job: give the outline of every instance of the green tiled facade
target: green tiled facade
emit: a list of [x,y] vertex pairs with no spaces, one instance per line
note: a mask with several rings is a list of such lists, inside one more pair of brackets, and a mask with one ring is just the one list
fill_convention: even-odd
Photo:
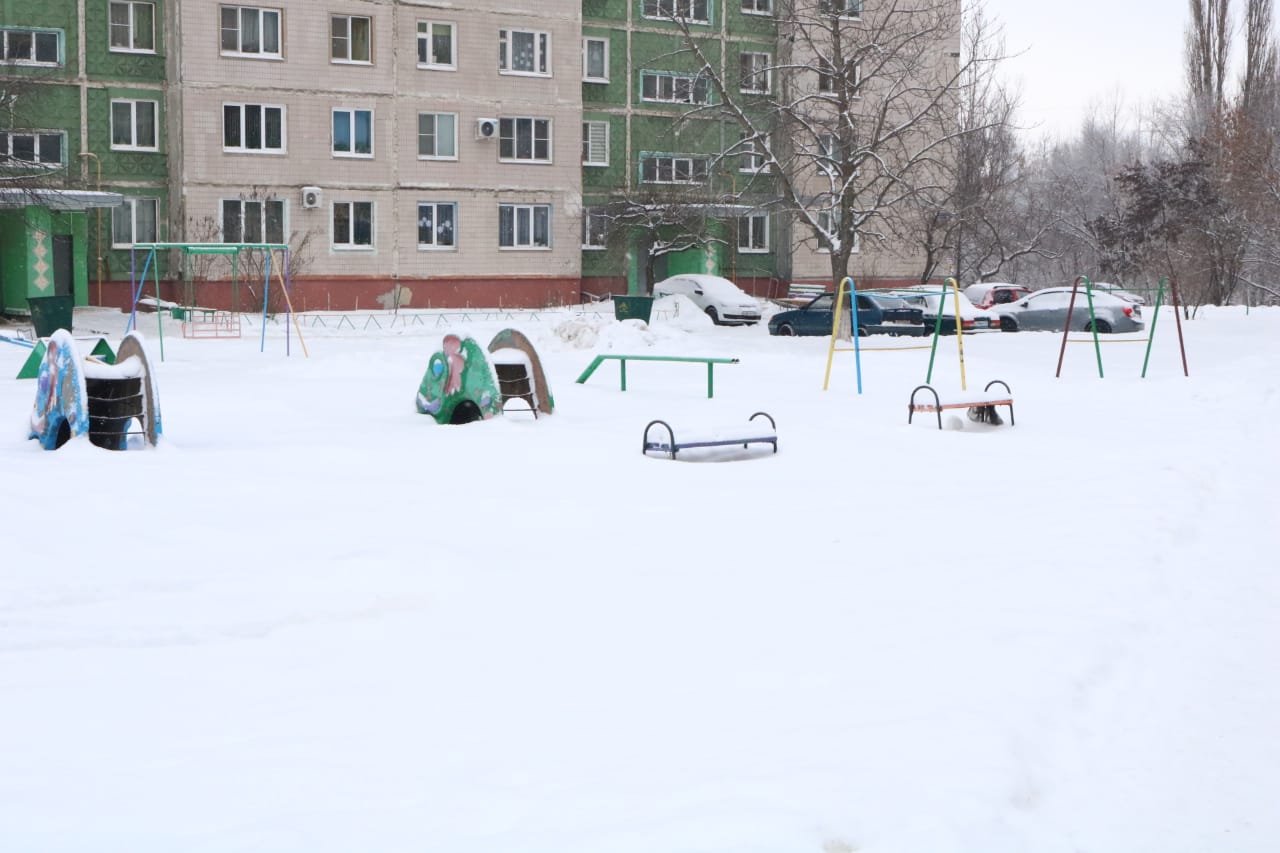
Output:
[[[166,97],[165,0],[114,3],[110,0],[0,0],[0,30],[19,38],[18,58],[0,64],[0,85],[16,97],[13,110],[0,117],[0,131],[18,137],[61,135],[61,162],[37,170],[12,158],[0,168],[25,169],[26,180],[51,189],[108,191],[144,200],[140,218],[133,208],[62,211],[35,206],[0,209],[0,293],[4,310],[25,311],[27,297],[47,295],[38,276],[33,276],[30,255],[54,235],[71,241],[73,292],[76,305],[98,301],[94,287],[99,280],[129,280],[130,262],[128,249],[113,248],[113,222],[122,215],[128,219],[128,233],[141,226],[134,239],[166,239],[169,189],[168,141],[165,127]],[[24,58],[26,33],[56,33],[59,47],[56,62]],[[115,125],[128,109],[128,127]],[[144,107],[121,106],[113,118],[113,102]]]
[[[644,16],[645,0],[583,0],[583,38],[608,39],[609,82],[583,82],[583,120],[609,122],[609,165],[583,165],[583,210],[601,210],[624,199],[675,198],[713,210],[709,231],[720,239],[710,245],[671,254],[655,261],[653,279],[681,272],[710,272],[734,279],[752,288],[784,274],[787,239],[776,216],[769,216],[767,250],[738,251],[739,223],[725,203],[759,211],[774,193],[768,176],[740,172],[740,156],[721,156],[739,143],[738,127],[717,117],[689,116],[699,107],[685,103],[666,103],[644,98],[645,75],[689,77],[701,66],[686,49],[682,29],[674,22]],[[776,54],[776,25],[772,17],[742,13],[740,0],[732,0],[724,5],[708,2],[708,23],[690,25],[709,61],[719,64],[727,80],[737,80],[741,52]],[[583,248],[583,286],[585,291],[644,293],[652,282],[645,281],[647,237],[634,227],[629,233],[614,233],[605,248]],[[705,181],[663,184],[644,181],[642,160],[653,157],[687,160],[706,157],[710,164]]]

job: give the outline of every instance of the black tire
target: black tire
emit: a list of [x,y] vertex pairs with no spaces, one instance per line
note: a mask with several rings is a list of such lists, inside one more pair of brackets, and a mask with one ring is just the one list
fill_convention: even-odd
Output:
[[1015,332],[1019,331],[1017,320],[1010,316],[1000,316],[1001,330],[1004,332]]
[[[1112,327],[1106,320],[1100,319],[1096,319],[1096,329],[1099,334],[1107,334],[1112,332]],[[1085,332],[1094,332],[1094,323],[1086,322],[1084,329]]]
[[859,337],[864,337],[868,336],[869,332],[865,326],[859,325],[857,328],[857,333]]
[[789,323],[784,323],[778,326],[777,333],[780,336],[795,336],[796,334],[794,329]]
[[717,310],[713,307],[708,307],[705,312],[715,325],[720,325],[720,320]]

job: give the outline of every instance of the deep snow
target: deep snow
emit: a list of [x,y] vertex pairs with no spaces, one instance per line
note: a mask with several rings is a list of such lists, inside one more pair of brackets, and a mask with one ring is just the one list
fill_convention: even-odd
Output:
[[[1012,386],[1017,426],[976,426],[955,413],[906,424],[906,400],[927,372],[928,351],[863,352],[864,395],[855,394],[854,355],[838,352],[829,392],[821,391],[827,339],[771,339],[763,328],[718,328],[666,310],[647,330],[600,315],[417,315],[305,329],[310,359],[273,324],[261,353],[255,317],[240,341],[184,341],[169,320],[156,373],[166,433],[161,448],[114,454],[77,442],[51,453],[24,439],[35,383],[13,379],[27,351],[0,343],[1,517],[7,546],[0,577],[0,851],[599,853],[998,853],[1274,851],[1280,835],[1280,688],[1276,504],[1280,310],[1207,309],[1185,326],[1191,378],[1181,374],[1172,314],[1163,310],[1147,380],[1141,379],[1142,343],[1106,344],[1102,380],[1090,346],[1071,346],[1061,380],[1054,378],[1059,338],[1046,332],[965,337],[968,387],[999,377]],[[414,392],[445,331],[471,332],[482,346],[506,325],[524,330],[543,357],[558,413],[446,428],[414,412]],[[776,417],[780,447],[691,452],[685,462],[640,454],[641,431],[655,417],[697,429],[737,424],[759,409]],[[610,362],[582,386],[573,382],[598,351],[740,357],[715,369],[715,399],[698,364],[630,363],[625,394]],[[76,335],[99,329],[117,345],[126,315],[78,310]],[[958,387],[955,339],[941,342],[933,379]],[[158,362],[155,314],[139,323]],[[874,337],[868,347],[920,343]]]

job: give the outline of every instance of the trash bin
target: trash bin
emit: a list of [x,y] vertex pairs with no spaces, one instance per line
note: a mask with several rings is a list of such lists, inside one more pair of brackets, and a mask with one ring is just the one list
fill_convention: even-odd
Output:
[[627,296],[613,295],[616,320],[637,319],[643,320],[647,325],[650,321],[654,298],[650,296]]
[[28,303],[36,337],[42,338],[49,337],[55,330],[62,329],[72,332],[74,296],[69,295],[62,296],[28,297]]

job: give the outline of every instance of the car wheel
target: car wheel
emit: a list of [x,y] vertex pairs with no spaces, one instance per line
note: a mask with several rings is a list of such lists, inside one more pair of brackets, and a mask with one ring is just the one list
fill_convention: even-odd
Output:
[[784,323],[779,326],[776,333],[781,336],[795,336],[795,330],[790,324]]
[[869,334],[867,329],[865,326],[859,325],[857,328],[857,333],[859,337],[864,337]]
[[[1110,325],[1107,321],[1100,319],[1096,319],[1096,329],[1099,334],[1104,334],[1111,333],[1112,329]],[[1094,331],[1094,324],[1086,322],[1084,329],[1085,332],[1090,332]]]
[[720,319],[717,310],[713,307],[707,307],[706,312],[707,316],[712,320],[713,324],[720,325]]
[[1019,331],[1016,319],[1010,316],[1001,316],[1000,318],[1001,330],[1007,332],[1015,332]]

